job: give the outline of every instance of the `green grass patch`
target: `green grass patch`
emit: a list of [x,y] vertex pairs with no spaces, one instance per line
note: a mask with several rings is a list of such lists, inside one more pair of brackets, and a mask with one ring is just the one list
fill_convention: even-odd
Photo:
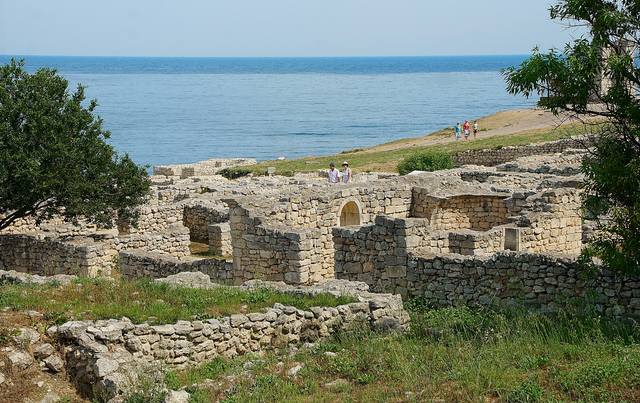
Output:
[[442,151],[429,150],[427,151],[419,152],[405,159],[398,164],[398,171],[400,175],[405,175],[415,171],[435,171],[449,169],[454,167],[453,161],[449,153]]
[[[204,378],[221,380],[235,375],[237,380],[231,387],[225,383],[224,390],[193,389],[199,401],[252,402],[322,402],[451,401],[470,402],[485,401],[508,402],[569,401],[637,401],[640,397],[640,330],[637,325],[606,320],[596,315],[578,315],[572,312],[548,315],[516,311],[510,312],[461,308],[427,309],[421,301],[409,303],[412,317],[412,331],[399,335],[380,335],[364,329],[338,334],[311,350],[302,349],[293,357],[272,354],[259,358],[262,364],[252,367],[253,377],[239,377],[245,370],[242,364],[246,359],[216,360],[212,368],[202,367],[173,376],[176,381],[172,386],[190,385]],[[294,362],[301,362],[306,365],[296,378],[287,377],[286,370]],[[325,355],[328,350],[336,355]]]
[[223,286],[211,289],[199,289],[176,287],[146,279],[131,281],[116,281],[83,278],[67,285],[0,285],[0,305],[22,310],[36,310],[43,313],[52,322],[60,323],[73,319],[77,320],[119,318],[125,316],[137,323],[148,321],[152,323],[172,323],[178,320],[188,320],[212,318],[242,312],[254,312],[272,306],[277,303],[294,306],[300,309],[307,309],[313,306],[336,306],[354,301],[349,297],[335,297],[329,294],[321,294],[311,297],[279,293],[268,289],[245,291],[230,287]]
[[[418,146],[401,148],[387,151],[355,150],[347,151],[334,155],[279,161],[267,161],[242,168],[258,175],[266,174],[268,167],[274,167],[277,174],[288,174],[303,172],[312,172],[323,169],[327,169],[330,162],[339,163],[344,160],[348,160],[352,169],[356,172],[377,171],[397,172],[397,166],[403,160],[417,153],[429,151],[445,152],[452,156],[465,151],[483,149],[494,149],[509,146],[516,146],[557,140],[587,133],[594,131],[594,125],[568,124],[554,129],[534,130],[515,134],[483,138],[479,138],[472,141],[459,141],[422,147]],[[444,130],[432,134],[436,137],[443,137],[448,132]],[[389,144],[407,141],[403,139]]]

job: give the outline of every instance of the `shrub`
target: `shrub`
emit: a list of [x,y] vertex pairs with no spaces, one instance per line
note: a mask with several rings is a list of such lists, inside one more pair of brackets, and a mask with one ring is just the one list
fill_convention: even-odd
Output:
[[224,177],[231,180],[246,176],[252,173],[251,169],[239,167],[233,167],[231,168],[226,168],[219,171],[219,174]]
[[398,171],[402,176],[414,171],[435,171],[439,170],[450,169],[454,167],[453,161],[449,153],[442,151],[427,151],[418,153],[404,159],[398,166]]

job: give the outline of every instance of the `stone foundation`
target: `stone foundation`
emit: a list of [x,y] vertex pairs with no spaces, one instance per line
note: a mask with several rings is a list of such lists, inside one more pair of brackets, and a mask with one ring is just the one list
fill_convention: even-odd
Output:
[[358,301],[336,307],[315,307],[307,311],[279,304],[262,312],[232,315],[224,318],[199,321],[183,321],[165,325],[133,324],[127,319],[75,322],[69,322],[50,330],[65,347],[66,370],[81,392],[88,397],[112,398],[120,393],[127,383],[129,374],[139,372],[138,368],[154,364],[162,364],[171,368],[180,369],[210,361],[217,357],[233,357],[251,352],[259,352],[306,342],[314,342],[338,331],[364,325],[376,330],[401,330],[407,328],[408,318],[400,297],[387,294],[371,294],[366,291],[366,285],[335,280],[313,287],[299,288],[276,284],[260,283],[249,284],[244,288],[261,287],[274,287],[281,292],[310,295],[327,292],[339,295],[347,294],[356,297]]

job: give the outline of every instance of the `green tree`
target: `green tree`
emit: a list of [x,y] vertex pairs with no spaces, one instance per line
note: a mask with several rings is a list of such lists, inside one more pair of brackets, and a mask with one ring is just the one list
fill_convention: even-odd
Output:
[[593,130],[593,146],[583,163],[586,185],[584,202],[585,214],[598,220],[599,233],[585,250],[583,256],[590,262],[594,256],[600,258],[609,268],[628,273],[640,273],[640,103],[637,95],[640,84],[640,72],[636,58],[640,43],[640,3],[636,0],[563,0],[550,8],[551,18],[576,29],[580,36],[561,51],[553,50],[545,54],[535,49],[533,55],[520,66],[504,70],[508,92],[528,96],[541,95],[540,106],[555,112],[567,111],[579,114],[590,114],[606,118],[606,123]]
[[38,222],[58,214],[71,222],[81,218],[105,227],[114,226],[114,217],[127,222],[135,222],[136,207],[143,202],[149,191],[149,183],[145,168],[136,165],[127,155],[119,156],[106,141],[111,134],[102,128],[102,120],[93,114],[97,104],[94,99],[83,106],[84,89],[81,85],[73,92],[69,91],[67,81],[51,69],[41,69],[32,74],[25,71],[23,61],[13,60],[0,68],[0,230],[4,229],[20,218],[34,217]]

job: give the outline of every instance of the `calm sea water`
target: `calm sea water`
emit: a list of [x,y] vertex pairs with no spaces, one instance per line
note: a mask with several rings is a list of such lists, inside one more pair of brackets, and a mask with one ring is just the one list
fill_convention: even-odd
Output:
[[[404,137],[421,135],[466,119],[471,119],[506,109],[532,106],[534,101],[508,95],[499,69],[519,64],[526,56],[320,58],[146,58],[25,56],[27,68],[31,71],[43,66],[54,67],[71,82],[87,85],[87,96],[98,100],[98,111],[112,135],[111,141],[119,151],[129,153],[138,163],[153,164],[188,162],[217,157],[254,157],[260,159],[328,154],[348,149],[372,145]],[[6,63],[11,57],[0,55],[0,62]]]

